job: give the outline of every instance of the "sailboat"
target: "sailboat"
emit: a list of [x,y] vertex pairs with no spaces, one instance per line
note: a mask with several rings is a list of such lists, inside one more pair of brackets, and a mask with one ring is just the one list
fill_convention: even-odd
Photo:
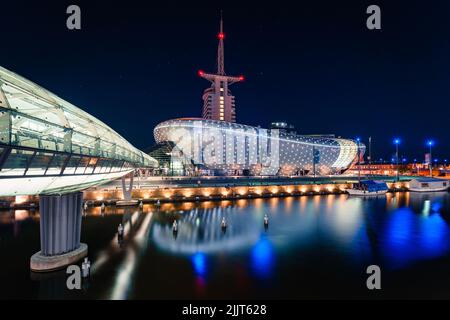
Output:
[[387,183],[383,181],[369,180],[361,180],[360,164],[359,139],[356,139],[358,143],[358,183],[354,183],[351,188],[346,190],[350,195],[365,196],[383,195],[387,193],[388,189]]

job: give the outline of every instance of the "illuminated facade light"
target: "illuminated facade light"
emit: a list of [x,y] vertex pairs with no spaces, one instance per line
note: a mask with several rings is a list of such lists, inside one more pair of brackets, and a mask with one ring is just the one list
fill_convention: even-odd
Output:
[[[202,165],[210,170],[219,170],[230,176],[232,171],[249,170],[250,175],[280,175],[293,175],[299,172],[311,172],[313,165],[313,147],[316,153],[315,164],[317,173],[324,174],[338,174],[344,172],[357,157],[358,146],[355,141],[327,136],[306,136],[288,132],[283,129],[266,129],[222,121],[191,118],[185,118],[165,121],[154,128],[154,136],[157,143],[173,143],[178,151],[191,163]],[[365,148],[364,144],[359,143],[360,155],[364,154]]]
[[192,196],[192,191],[188,190],[186,191],[184,191],[183,195],[188,198]]

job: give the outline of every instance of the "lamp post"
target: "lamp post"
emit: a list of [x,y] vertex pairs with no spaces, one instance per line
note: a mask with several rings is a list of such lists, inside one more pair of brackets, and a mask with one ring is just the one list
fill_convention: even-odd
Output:
[[432,171],[432,147],[434,144],[435,143],[431,140],[430,139],[427,143],[429,147],[429,163],[430,177],[432,177],[433,176]]
[[315,164],[316,160],[315,151],[315,147],[313,144],[313,175],[314,177],[313,184],[315,184],[316,176]]
[[399,166],[398,162],[399,156],[399,147],[398,147],[400,143],[400,139],[399,138],[395,138],[397,139],[394,139],[394,143],[396,147],[396,180],[398,183],[399,179]]
[[358,165],[358,179],[359,185],[361,185],[361,181],[360,166],[360,138],[356,138],[357,144],[357,149]]

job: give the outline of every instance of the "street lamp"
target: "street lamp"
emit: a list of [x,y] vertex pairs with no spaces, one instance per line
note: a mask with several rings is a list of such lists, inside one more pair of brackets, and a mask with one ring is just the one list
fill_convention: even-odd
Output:
[[358,138],[360,137],[356,138],[357,144],[357,149],[358,165],[358,181],[360,186],[361,182],[360,167],[360,138]]
[[400,143],[400,139],[399,138],[395,138],[397,139],[394,139],[394,143],[396,147],[396,180],[398,183],[399,179],[399,166],[398,162],[399,158],[399,152],[398,147]]
[[434,141],[430,140],[427,143],[427,144],[429,147],[429,163],[430,177],[434,176],[432,174],[432,146],[434,145]]

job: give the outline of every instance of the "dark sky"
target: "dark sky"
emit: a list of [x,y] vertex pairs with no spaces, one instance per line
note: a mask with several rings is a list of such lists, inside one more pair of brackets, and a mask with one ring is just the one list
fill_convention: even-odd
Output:
[[[231,75],[245,75],[246,81],[232,86],[237,103],[237,122],[265,127],[272,121],[284,120],[294,124],[299,133],[331,133],[348,138],[361,137],[364,142],[372,135],[374,158],[389,157],[393,152],[392,137],[402,137],[401,153],[411,160],[415,157],[423,159],[426,138],[432,137],[436,140],[435,155],[440,158],[449,156],[450,136],[448,126],[450,115],[450,5],[445,1],[273,1],[269,4],[243,1],[221,5],[219,1],[200,2],[192,1],[56,1],[45,1],[2,1],[0,16],[0,65],[30,79],[83,109],[109,125],[137,147],[144,149],[153,144],[153,127],[160,122],[171,118],[200,116],[202,105],[201,95],[209,83],[197,76],[197,70],[215,71],[219,9],[224,11],[226,37],[225,46],[225,71]],[[69,31],[66,27],[66,9],[69,4],[79,4],[82,11],[82,31]],[[382,30],[371,31],[366,28],[366,9],[369,4],[379,4],[382,11]]]

